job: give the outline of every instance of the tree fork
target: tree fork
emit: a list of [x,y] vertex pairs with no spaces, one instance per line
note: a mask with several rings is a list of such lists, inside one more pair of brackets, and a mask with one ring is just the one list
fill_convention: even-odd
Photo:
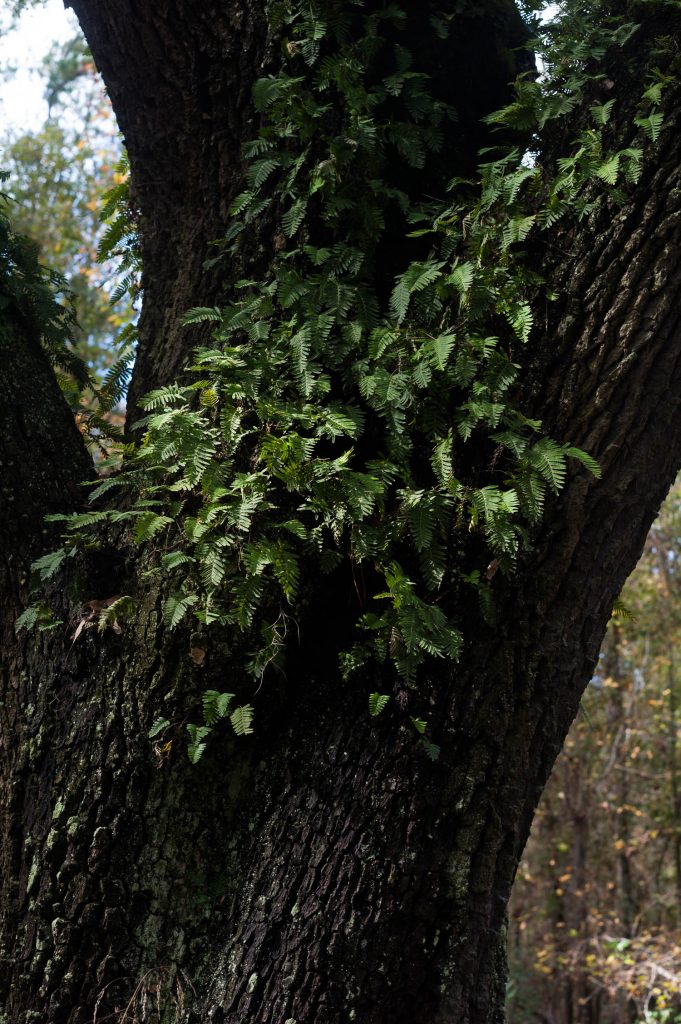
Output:
[[[106,85],[130,156],[134,204],[139,215],[142,254],[144,301],[139,327],[140,343],[128,399],[129,418],[137,418],[139,398],[148,391],[177,378],[193,348],[202,340],[201,329],[181,327],[182,315],[194,305],[214,305],[223,290],[226,261],[206,270],[203,262],[214,252],[209,245],[225,234],[230,203],[242,187],[244,169],[241,144],[255,135],[259,123],[250,96],[254,80],[277,69],[281,59],[276,42],[268,41],[267,5],[239,0],[213,0],[198,7],[189,0],[162,0],[142,7],[133,0],[70,0]],[[458,128],[451,144],[456,153],[456,173],[473,173],[479,147],[490,142],[489,131],[480,128],[482,116],[511,100],[511,79],[527,66],[527,56],[520,49],[528,34],[511,0],[478,0],[457,15],[462,26],[456,38],[444,45],[433,39],[429,21],[422,18],[422,6],[411,0],[403,5],[409,15],[407,38],[410,46],[422,47],[422,61],[438,55],[437,75],[439,88],[460,87]],[[259,239],[259,259],[266,264],[276,253],[275,231]]]

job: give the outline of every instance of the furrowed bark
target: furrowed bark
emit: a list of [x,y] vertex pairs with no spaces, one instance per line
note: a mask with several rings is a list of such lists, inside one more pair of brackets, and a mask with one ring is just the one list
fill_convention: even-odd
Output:
[[[465,653],[459,666],[434,668],[424,685],[442,758],[432,765],[396,710],[371,723],[366,713],[366,686],[349,686],[321,668],[325,654],[306,632],[285,692],[261,693],[256,736],[215,742],[195,769],[185,763],[183,727],[204,687],[227,688],[238,671],[238,645],[223,637],[197,658],[203,637],[166,633],[159,620],[162,595],[140,565],[120,558],[86,576],[87,600],[132,593],[137,613],[121,636],[88,630],[72,645],[69,631],[35,642],[12,637],[15,609],[3,617],[3,787],[0,1008],[9,1024],[140,1020],[158,998],[159,1019],[219,1024],[496,1024],[503,1020],[505,907],[534,808],[590,676],[614,598],[641,551],[646,531],[681,461],[679,399],[681,380],[681,133],[673,117],[630,200],[575,228],[564,263],[551,271],[551,287],[562,295],[535,336],[526,397],[528,413],[542,416],[551,435],[581,446],[598,458],[604,474],[598,482],[579,469],[549,508],[531,551],[512,580],[493,579],[499,626],[492,630],[470,612]],[[250,116],[248,96],[265,37],[254,12],[233,4],[195,8],[160,0],[150,9],[73,0],[117,107],[132,158],[145,247],[145,314],[136,394],[174,374],[188,346],[176,325],[178,313],[215,295],[202,270],[203,248],[219,231],[238,171],[238,144]],[[200,114],[197,69],[203,52],[230,68],[224,77],[208,75],[210,125]],[[148,727],[167,707],[180,722],[170,748],[149,743]],[[172,148],[178,157],[168,189],[151,177]],[[64,494],[82,474],[79,469],[54,486]],[[30,503],[34,522],[43,501],[42,483]],[[18,420],[8,424],[13,446],[21,434]]]
[[251,86],[260,71],[266,32],[263,5],[215,0],[197,5],[183,0],[162,0],[144,5],[131,0],[73,0],[68,4],[77,14],[112,101],[133,167],[134,204],[138,211],[142,246],[144,302],[139,328],[140,346],[127,404],[136,416],[137,402],[145,392],[176,377],[201,334],[181,328],[181,316],[194,305],[215,303],[225,269],[204,270],[204,262],[211,254],[210,243],[224,234],[229,203],[238,190],[242,174],[241,142],[253,133]]
[[79,484],[93,473],[92,465],[73,419],[60,392],[53,372],[40,346],[35,329],[22,318],[5,312],[0,327],[0,532],[3,544],[0,560],[0,589],[9,596],[25,573],[28,564],[44,544],[48,531],[44,519],[46,514],[59,512],[80,502],[83,492]]
[[[25,844],[29,843],[23,806],[30,772],[31,753],[25,729],[26,714],[36,715],[34,682],[46,670],[33,644],[16,638],[13,626],[27,596],[31,561],[44,551],[56,534],[45,524],[45,514],[69,511],[82,500],[81,482],[92,475],[92,464],[38,340],[35,327],[18,314],[5,310],[0,328],[0,780],[0,877],[3,895],[0,901],[0,1002],[7,992],[7,981],[14,964],[14,933],[22,927],[26,875],[22,872]],[[49,778],[40,780],[41,787],[49,786]]]

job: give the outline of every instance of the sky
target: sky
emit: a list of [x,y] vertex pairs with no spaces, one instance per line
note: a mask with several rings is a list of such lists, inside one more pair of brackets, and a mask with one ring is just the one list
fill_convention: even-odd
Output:
[[[43,94],[43,84],[37,74],[30,70],[39,64],[55,41],[66,41],[77,32],[77,22],[73,13],[64,9],[63,0],[48,0],[43,7],[26,12],[21,18],[18,30],[0,36],[0,119],[3,129],[28,130],[40,128],[47,115],[47,106]],[[6,77],[6,71],[13,66],[17,68],[16,73]],[[3,5],[0,0],[0,12]]]

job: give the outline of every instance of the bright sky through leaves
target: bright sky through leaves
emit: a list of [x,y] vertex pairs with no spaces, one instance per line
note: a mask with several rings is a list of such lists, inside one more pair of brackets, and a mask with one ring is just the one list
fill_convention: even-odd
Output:
[[[75,17],[64,9],[63,0],[48,0],[43,6],[29,10],[21,16],[18,28],[0,36],[0,118],[4,129],[10,128],[16,131],[38,130],[46,118],[48,111],[44,93],[44,81],[36,70],[53,44],[58,41],[65,41],[72,37],[78,29]],[[0,2],[0,25],[7,25],[6,5]],[[16,69],[16,73],[9,73],[11,69]]]

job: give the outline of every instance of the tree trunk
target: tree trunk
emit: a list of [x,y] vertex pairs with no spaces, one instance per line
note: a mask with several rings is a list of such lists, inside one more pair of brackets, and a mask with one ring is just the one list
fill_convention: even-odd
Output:
[[[154,718],[168,707],[177,721],[190,716],[203,688],[224,689],[239,664],[228,637],[201,653],[202,635],[167,631],[160,624],[160,589],[126,553],[96,552],[82,565],[80,593],[93,602],[132,593],[137,612],[120,637],[108,629],[46,633],[37,642],[12,636],[20,587],[3,613],[1,782],[3,789],[0,1010],[8,1024],[159,1020],[221,1024],[496,1024],[504,1019],[506,902],[536,804],[593,668],[612,604],[641,550],[648,527],[681,461],[681,265],[681,131],[671,122],[630,200],[579,225],[552,282],[562,296],[533,345],[527,400],[552,433],[592,452],[604,470],[600,482],[577,472],[548,510],[533,548],[513,578],[493,580],[499,625],[493,631],[471,611],[466,650],[458,666],[434,670],[427,687],[442,758],[431,764],[398,714],[367,720],[365,687],[349,687],[329,671],[320,642],[304,632],[284,703],[276,693],[261,694],[256,735],[213,743],[195,768],[185,758],[180,728],[171,747],[151,744],[146,735]],[[132,405],[146,389],[175,375],[194,341],[176,326],[185,308],[215,301],[220,280],[201,269],[208,244],[224,227],[228,198],[240,188],[239,140],[248,135],[251,83],[261,72],[266,36],[259,6],[227,2],[72,0],[115,104],[130,153],[142,225],[145,301]],[[44,509],[41,468],[57,459],[72,427],[60,427],[59,415],[36,423],[29,449],[38,455],[17,470],[14,492],[28,479],[26,502],[33,524]],[[67,489],[88,473],[74,454],[56,486],[58,506],[76,505]],[[3,365],[9,393],[22,371]],[[9,423],[12,445],[23,436],[19,424]],[[4,546],[15,537],[0,518]]]
[[199,5],[173,0],[140,5],[133,0],[99,3],[77,0],[64,4],[74,8],[108,90],[133,168],[133,197],[142,243],[144,303],[139,328],[141,341],[127,405],[135,412],[138,399],[147,391],[176,377],[201,334],[181,328],[181,316],[194,305],[209,305],[216,300],[224,273],[222,265],[206,272],[204,262],[211,254],[209,244],[224,234],[230,201],[240,189],[242,172],[241,143],[255,133],[250,87],[261,72],[266,33],[263,5],[239,1],[210,0]]

